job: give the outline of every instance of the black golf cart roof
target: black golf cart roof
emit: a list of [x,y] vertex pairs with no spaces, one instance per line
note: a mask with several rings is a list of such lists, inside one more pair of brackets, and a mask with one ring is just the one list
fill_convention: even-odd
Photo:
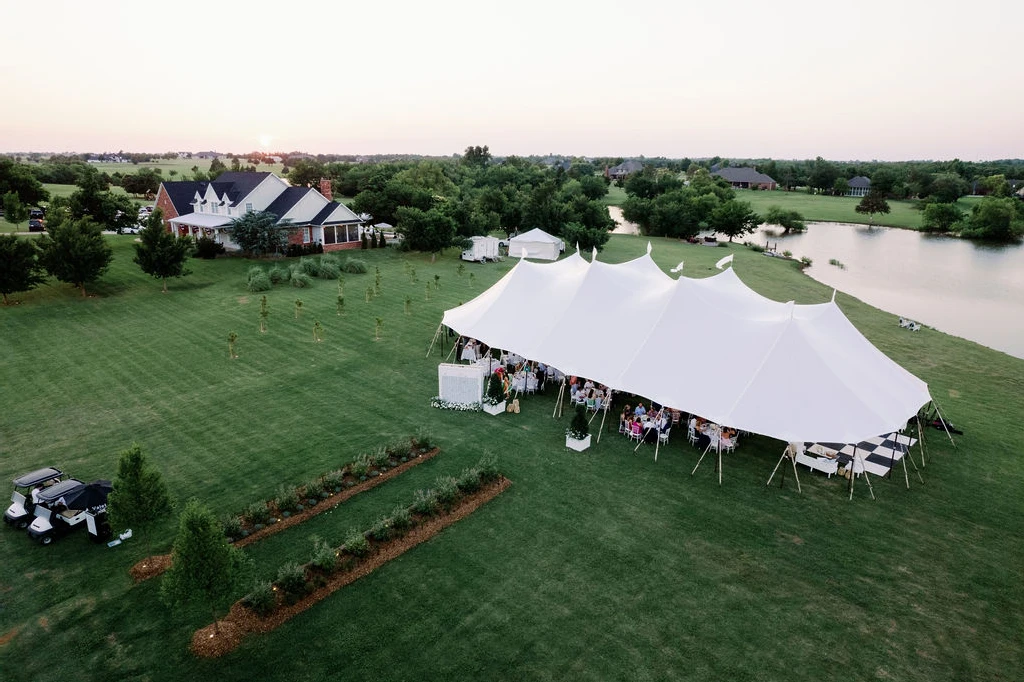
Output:
[[60,470],[52,467],[47,467],[20,476],[13,481],[14,487],[29,487],[63,475]]
[[38,497],[38,501],[42,503],[51,503],[57,500],[61,497],[85,485],[83,482],[73,478],[61,482],[39,492]]

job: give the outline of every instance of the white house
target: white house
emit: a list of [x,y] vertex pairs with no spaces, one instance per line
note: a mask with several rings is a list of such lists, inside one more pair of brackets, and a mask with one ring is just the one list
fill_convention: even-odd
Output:
[[179,236],[210,237],[230,250],[237,250],[238,246],[231,240],[227,230],[233,220],[249,212],[264,211],[276,216],[281,229],[287,230],[289,243],[302,244],[321,243],[326,251],[359,247],[363,220],[344,205],[330,199],[330,182],[322,178],[319,190],[308,187],[293,187],[271,172],[224,172],[214,182],[181,181],[161,183],[155,205],[161,209],[167,229]]

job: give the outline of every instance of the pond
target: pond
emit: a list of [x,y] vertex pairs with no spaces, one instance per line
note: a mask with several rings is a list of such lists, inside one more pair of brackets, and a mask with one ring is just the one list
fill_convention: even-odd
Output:
[[[1024,245],[993,246],[944,236],[935,236],[903,229],[832,223],[808,223],[807,233],[779,236],[764,227],[743,239],[763,246],[769,240],[780,251],[791,251],[794,257],[810,257],[814,263],[806,272],[815,279],[896,315],[907,317],[950,334],[963,337],[1020,358],[1024,358]],[[839,260],[843,267],[829,264],[830,259]]]

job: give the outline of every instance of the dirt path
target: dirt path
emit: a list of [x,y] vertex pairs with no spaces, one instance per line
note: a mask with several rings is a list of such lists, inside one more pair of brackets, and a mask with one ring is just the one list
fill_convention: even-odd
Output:
[[608,209],[610,215],[617,225],[612,231],[613,234],[639,235],[640,233],[638,225],[634,223],[624,220],[621,208],[617,206],[609,206]]

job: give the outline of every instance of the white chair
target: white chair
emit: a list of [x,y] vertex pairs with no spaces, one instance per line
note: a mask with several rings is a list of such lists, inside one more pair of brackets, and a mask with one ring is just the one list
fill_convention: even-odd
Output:
[[641,441],[643,437],[643,429],[641,423],[637,421],[633,423],[632,428],[627,435],[628,435],[631,440]]
[[721,436],[720,441],[720,447],[723,452],[733,452],[735,449],[735,437],[731,438],[723,436]]
[[669,440],[669,437],[672,427],[668,427],[659,433],[659,439],[662,444],[667,444]]
[[687,438],[691,445],[695,445],[697,440],[696,429],[696,420],[691,418],[688,424]]
[[526,393],[535,393],[538,387],[538,380],[534,374],[527,375],[526,384]]

